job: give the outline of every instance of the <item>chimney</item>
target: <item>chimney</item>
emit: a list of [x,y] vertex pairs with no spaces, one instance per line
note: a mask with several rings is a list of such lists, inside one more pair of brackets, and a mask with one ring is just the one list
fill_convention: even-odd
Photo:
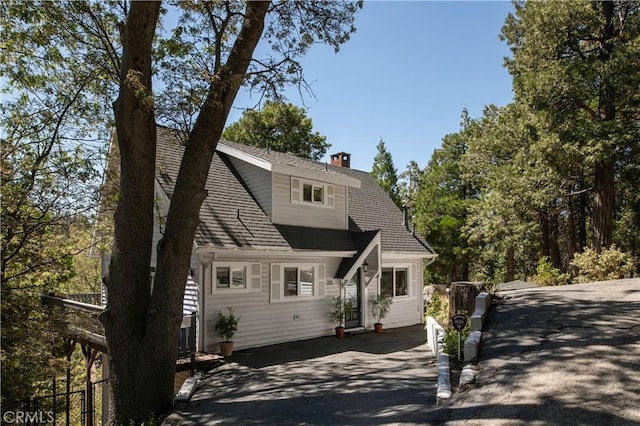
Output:
[[331,157],[331,164],[335,166],[347,168],[350,168],[350,156],[351,154],[344,152],[338,152],[340,153],[332,154]]

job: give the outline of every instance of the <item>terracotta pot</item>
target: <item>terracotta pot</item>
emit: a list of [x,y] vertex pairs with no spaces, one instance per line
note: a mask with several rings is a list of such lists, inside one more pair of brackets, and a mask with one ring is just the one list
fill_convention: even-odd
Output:
[[232,342],[219,342],[220,351],[221,353],[224,357],[228,357],[232,355],[233,347],[234,343]]
[[382,323],[375,323],[374,326],[375,333],[379,334],[382,333],[383,325]]
[[344,337],[345,330],[344,327],[343,327],[340,326],[335,328],[336,336],[336,337],[340,338]]

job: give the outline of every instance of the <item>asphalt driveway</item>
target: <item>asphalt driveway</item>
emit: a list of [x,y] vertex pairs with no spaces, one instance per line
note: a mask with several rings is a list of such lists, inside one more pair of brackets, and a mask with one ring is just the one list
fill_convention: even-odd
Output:
[[477,382],[471,389],[454,395],[432,423],[452,425],[640,425],[640,278],[554,287],[530,288],[501,292],[504,297],[503,303],[496,306],[485,325],[480,360],[480,370]]
[[371,331],[349,335],[342,339],[327,337],[234,352],[233,356],[209,372],[207,376],[189,404],[183,404],[164,421],[165,425],[208,425],[223,424],[246,425],[331,425],[426,424],[430,413],[435,410],[437,375],[434,356],[425,344],[426,335],[422,325],[386,330],[379,336]]

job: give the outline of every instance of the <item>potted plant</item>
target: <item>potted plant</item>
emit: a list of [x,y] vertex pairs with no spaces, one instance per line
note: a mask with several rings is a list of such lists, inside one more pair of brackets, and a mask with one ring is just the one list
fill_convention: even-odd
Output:
[[389,312],[393,299],[388,295],[382,295],[380,294],[374,299],[370,303],[372,316],[375,318],[374,328],[376,333],[381,333],[383,325],[382,326],[382,321],[386,316]]
[[345,321],[346,315],[350,314],[353,308],[352,301],[349,299],[345,300],[340,296],[333,298],[332,308],[330,314],[330,320],[338,325],[335,327],[336,337],[340,338],[344,336],[345,329],[343,325]]
[[222,311],[218,311],[218,314],[215,325],[215,330],[222,340],[219,344],[222,355],[226,357],[231,356],[233,349],[233,337],[238,328],[239,316],[235,316],[233,308],[227,306],[228,314],[224,314]]

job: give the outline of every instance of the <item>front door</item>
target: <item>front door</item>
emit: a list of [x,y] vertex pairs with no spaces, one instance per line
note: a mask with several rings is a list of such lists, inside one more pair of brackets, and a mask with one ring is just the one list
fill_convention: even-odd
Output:
[[359,275],[360,275],[359,270],[350,281],[345,286],[345,299],[348,304],[349,302],[350,309],[347,310],[345,317],[345,328],[354,328],[362,326],[361,319],[361,295]]

